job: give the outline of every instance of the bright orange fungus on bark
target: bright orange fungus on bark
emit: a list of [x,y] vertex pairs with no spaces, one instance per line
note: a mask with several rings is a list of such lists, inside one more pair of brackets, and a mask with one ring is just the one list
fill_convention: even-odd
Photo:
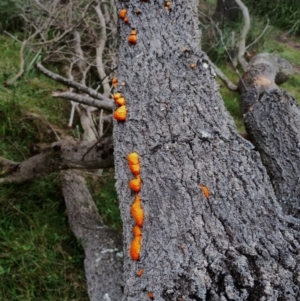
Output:
[[126,17],[127,11],[126,9],[122,9],[119,13],[119,17],[122,19],[124,19]]
[[142,232],[140,227],[137,225],[135,226],[134,226],[133,230],[134,236],[142,236]]
[[139,155],[135,152],[133,152],[129,154],[128,153],[127,158],[129,165],[132,165],[139,164]]
[[113,98],[115,101],[123,96],[122,95],[121,93],[115,93],[113,96]]
[[112,80],[112,84],[115,88],[117,86],[118,82],[117,76],[116,78],[115,76]]
[[139,227],[141,227],[143,226],[144,214],[143,210],[141,206],[141,201],[139,196],[137,194],[134,202],[131,207],[131,213],[136,223]]
[[199,186],[202,190],[205,197],[208,198],[209,198],[210,194],[209,190],[206,186],[200,185]]
[[126,117],[127,113],[126,108],[125,105],[121,106],[119,108],[118,107],[114,113],[114,115],[113,115],[116,120],[121,121],[125,121],[126,119]]
[[141,269],[137,272],[137,276],[140,277],[142,276],[143,272],[143,270]]
[[126,104],[126,101],[124,97],[120,97],[122,98],[115,99],[117,100],[115,101],[117,105],[122,106]]
[[135,260],[139,260],[141,247],[141,241],[142,237],[140,236],[135,236],[133,240],[130,247],[130,254],[132,259]]
[[129,185],[130,189],[134,191],[135,192],[139,192],[141,189],[141,180],[138,176],[137,178],[130,180]]

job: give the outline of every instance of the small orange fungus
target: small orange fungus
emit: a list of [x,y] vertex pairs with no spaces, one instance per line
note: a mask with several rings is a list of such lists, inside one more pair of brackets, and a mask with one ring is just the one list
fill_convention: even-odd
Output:
[[116,87],[118,83],[118,81],[117,77],[115,77],[112,79],[112,83],[113,87]]
[[133,232],[134,236],[142,236],[142,232],[140,227],[137,225],[135,227],[134,225]]
[[194,64],[190,64],[190,68],[193,69],[194,69],[196,65]]
[[117,99],[122,97],[122,94],[120,93],[115,93],[113,96],[113,98],[116,102]]
[[141,227],[143,226],[144,214],[143,210],[141,206],[141,201],[139,196],[137,194],[134,202],[131,207],[131,213],[135,221],[137,226]]
[[137,42],[137,36],[135,35],[130,35],[128,38],[128,42],[135,45]]
[[150,299],[154,299],[154,296],[152,292],[148,292],[148,296]]
[[168,10],[170,8],[171,4],[170,0],[169,2],[168,0],[165,4],[165,9]]
[[126,101],[124,97],[120,97],[122,98],[115,99],[117,100],[115,101],[117,105],[121,106],[125,105]]
[[209,198],[210,194],[209,190],[206,186],[202,185],[199,185],[199,186],[202,190],[203,193],[206,198]]
[[127,11],[126,9],[122,9],[119,13],[119,17],[122,19],[124,19],[126,17]]
[[130,164],[129,167],[132,173],[137,176],[140,174],[140,164]]
[[129,185],[130,189],[134,191],[135,192],[139,192],[141,189],[141,181],[140,177],[138,177],[129,181]]
[[133,240],[130,247],[130,254],[132,259],[135,260],[139,260],[141,247],[141,241],[142,237],[140,236],[136,236]]
[[142,276],[143,272],[143,270],[141,269],[137,272],[137,276],[140,277]]
[[137,30],[132,30],[130,34],[131,35],[136,35],[137,34]]
[[127,111],[125,105],[120,106],[119,109],[118,107],[114,113],[114,118],[119,121],[125,121],[126,119]]
[[129,21],[129,20],[126,16],[124,19],[124,23],[126,23],[126,25]]
[[127,158],[129,165],[132,165],[139,164],[139,155],[135,152],[133,152],[129,154],[128,153]]

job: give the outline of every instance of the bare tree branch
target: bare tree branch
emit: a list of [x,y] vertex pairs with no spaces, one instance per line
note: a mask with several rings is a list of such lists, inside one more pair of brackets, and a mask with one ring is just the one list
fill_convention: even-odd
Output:
[[52,93],[52,96],[58,98],[75,101],[75,102],[94,107],[100,109],[104,109],[110,111],[114,110],[113,109],[113,104],[112,100],[108,99],[107,101],[100,101],[94,98],[90,97],[86,95],[83,95],[70,92],[60,92],[56,91]]
[[38,63],[37,65],[36,63],[36,69],[38,70],[48,77],[52,79],[69,87],[72,87],[77,89],[82,92],[87,94],[94,98],[105,101],[109,102],[111,100],[110,99],[104,96],[93,89],[88,87],[87,86],[74,81],[70,80],[50,71],[51,70],[46,69],[42,64]]
[[236,92],[238,91],[238,86],[232,83],[229,79],[214,63],[207,57],[209,63],[214,69],[214,70],[218,76],[226,86],[229,90]]
[[248,64],[245,59],[244,56],[246,49],[246,39],[248,32],[250,28],[250,18],[249,14],[248,9],[241,0],[235,0],[236,3],[242,11],[244,24],[242,29],[239,43],[238,50],[238,60],[242,67],[244,71],[245,71],[248,65]]

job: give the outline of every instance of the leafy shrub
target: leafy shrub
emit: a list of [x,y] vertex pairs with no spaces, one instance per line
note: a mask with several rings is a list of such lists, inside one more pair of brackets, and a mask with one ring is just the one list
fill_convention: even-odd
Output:
[[265,1],[257,0],[245,0],[245,4],[248,5],[251,10],[256,14],[260,16],[268,16],[273,24],[284,30],[288,31],[291,34],[296,35],[300,35],[300,15],[299,0],[263,0]]

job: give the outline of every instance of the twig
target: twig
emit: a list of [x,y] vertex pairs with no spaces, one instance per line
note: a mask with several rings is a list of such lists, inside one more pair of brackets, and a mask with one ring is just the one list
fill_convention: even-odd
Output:
[[246,50],[256,43],[262,38],[265,33],[271,26],[269,26],[269,19],[267,19],[267,24],[262,32],[253,42],[246,46],[245,50]]
[[39,63],[35,65],[37,70],[38,70],[48,77],[69,87],[72,87],[77,89],[82,92],[87,94],[94,98],[105,101],[110,102],[110,99],[104,96],[93,89],[86,86],[75,81],[71,80],[68,79],[57,74],[52,72],[43,66],[43,65]]
[[88,96],[70,92],[62,92],[56,91],[52,93],[52,97],[57,97],[62,99],[74,101],[79,103],[98,108],[99,109],[104,109],[110,111],[114,110],[113,109],[113,104],[112,100],[108,99],[107,101],[100,101],[94,98]]

